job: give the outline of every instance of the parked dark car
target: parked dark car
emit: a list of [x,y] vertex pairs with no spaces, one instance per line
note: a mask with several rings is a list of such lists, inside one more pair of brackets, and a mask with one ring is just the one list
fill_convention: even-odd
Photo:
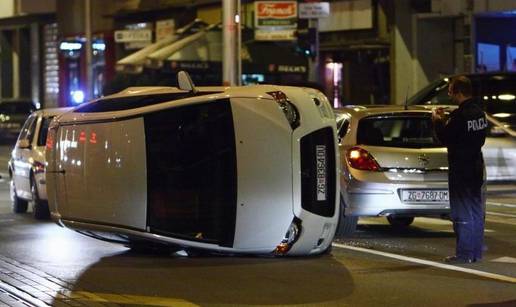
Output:
[[35,110],[34,105],[31,100],[19,99],[14,100],[8,100],[0,102],[0,143],[14,143],[19,135],[21,128],[31,112]]
[[[464,74],[472,81],[474,98],[483,102],[484,110],[507,128],[516,130],[516,73],[501,72],[495,73],[482,73]],[[454,104],[448,95],[448,82],[453,76],[448,77],[444,77],[434,81],[410,98],[408,103],[412,105],[416,104],[421,105],[449,105]]]
[[[497,72],[495,73],[483,73],[465,74],[472,81],[474,98],[481,102],[485,111],[488,116],[489,125],[488,136],[482,151],[486,165],[487,177],[487,181],[516,181],[516,73],[504,72]],[[452,105],[454,104],[448,95],[448,82],[453,76],[441,78],[431,83],[413,96],[408,102],[411,105],[426,105],[430,107],[437,105]]]

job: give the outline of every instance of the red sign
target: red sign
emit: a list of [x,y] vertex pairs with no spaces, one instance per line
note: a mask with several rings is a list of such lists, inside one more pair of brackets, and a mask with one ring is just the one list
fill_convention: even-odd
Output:
[[255,1],[255,23],[256,27],[261,28],[267,27],[294,28],[297,26],[297,1]]
[[259,18],[276,18],[280,19],[297,17],[297,2],[257,2],[257,14]]

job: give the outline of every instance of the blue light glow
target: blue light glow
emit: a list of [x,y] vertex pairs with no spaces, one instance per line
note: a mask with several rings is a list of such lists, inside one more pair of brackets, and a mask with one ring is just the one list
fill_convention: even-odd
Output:
[[81,90],[74,90],[76,91],[72,91],[71,94],[72,99],[75,104],[80,104],[84,102],[85,96],[83,91]]

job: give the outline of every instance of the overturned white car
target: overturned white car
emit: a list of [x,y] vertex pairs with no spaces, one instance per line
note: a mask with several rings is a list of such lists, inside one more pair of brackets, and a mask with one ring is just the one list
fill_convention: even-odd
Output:
[[266,85],[243,87],[193,87],[187,75],[179,76],[180,89],[169,87],[148,87],[132,88],[81,106],[57,118],[52,122],[47,143],[47,188],[52,217],[60,224],[96,238],[117,242],[132,246],[147,242],[156,242],[187,249],[227,253],[296,255],[319,254],[329,249],[335,232],[339,215],[339,162],[335,118],[330,105],[324,95],[313,89]]

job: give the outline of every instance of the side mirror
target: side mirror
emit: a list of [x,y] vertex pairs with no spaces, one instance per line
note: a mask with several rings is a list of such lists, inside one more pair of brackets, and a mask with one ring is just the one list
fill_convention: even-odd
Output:
[[24,139],[17,141],[17,147],[23,149],[25,149],[30,148],[30,144],[29,140],[25,139]]

